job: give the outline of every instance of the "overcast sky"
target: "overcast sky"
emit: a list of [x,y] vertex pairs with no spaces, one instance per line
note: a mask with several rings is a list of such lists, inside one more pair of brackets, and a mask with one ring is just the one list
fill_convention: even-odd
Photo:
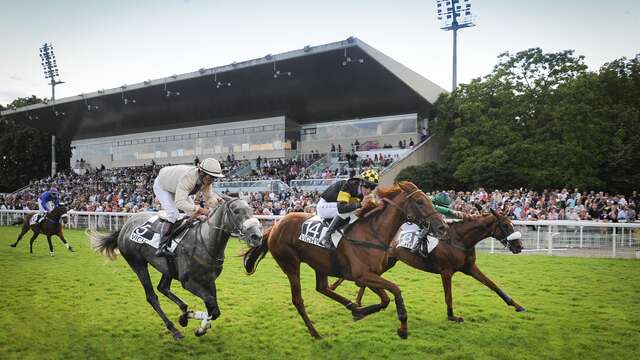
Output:
[[[62,1],[0,0],[0,104],[5,105],[16,98],[34,94],[40,97],[50,97],[50,88],[43,76],[38,51],[43,42],[53,42],[63,84],[56,87],[56,97],[61,98],[192,71],[302,48],[306,45],[319,45],[355,36],[448,90],[451,86],[452,33],[440,30],[436,18],[436,0],[290,1],[254,1],[180,0],[128,1],[66,0]],[[606,62],[623,56],[632,57],[640,52],[640,1],[544,0],[472,0],[477,26],[459,31],[458,81],[463,83],[488,74],[496,63],[496,56],[505,51],[514,52],[539,46],[546,52],[575,49],[577,54],[585,55],[587,64],[594,71]]]

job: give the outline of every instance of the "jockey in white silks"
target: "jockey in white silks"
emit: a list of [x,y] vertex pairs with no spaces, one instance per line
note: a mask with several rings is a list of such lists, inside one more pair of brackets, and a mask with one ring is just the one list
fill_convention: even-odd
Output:
[[[180,210],[194,218],[202,215],[207,216],[211,208],[219,206],[224,200],[214,192],[212,186],[214,178],[224,178],[220,163],[216,159],[206,158],[198,166],[184,165],[169,166],[162,168],[155,179],[153,187],[154,193],[166,215],[162,230],[162,235],[156,256],[176,256],[167,249],[171,242],[170,237],[175,223],[179,216]],[[189,195],[195,195],[198,191],[202,192],[206,206],[202,207],[195,204]]]

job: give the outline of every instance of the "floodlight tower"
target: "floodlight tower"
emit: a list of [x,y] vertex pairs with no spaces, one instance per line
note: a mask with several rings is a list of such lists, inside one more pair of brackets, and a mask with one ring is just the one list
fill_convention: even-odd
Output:
[[[50,79],[50,83],[52,90],[51,100],[52,104],[52,111],[55,117],[55,86],[64,83],[64,82],[55,79],[59,77],[59,73],[53,48],[52,43],[44,43],[42,47],[39,49],[40,53],[41,62],[44,71],[45,79]],[[53,177],[56,173],[55,148],[55,131],[51,138],[51,176]]]
[[475,26],[474,18],[471,12],[471,0],[436,0],[437,10],[437,18],[440,23],[442,29],[446,31],[453,30],[453,60],[452,83],[452,91],[456,90],[457,84],[457,30],[462,28]]

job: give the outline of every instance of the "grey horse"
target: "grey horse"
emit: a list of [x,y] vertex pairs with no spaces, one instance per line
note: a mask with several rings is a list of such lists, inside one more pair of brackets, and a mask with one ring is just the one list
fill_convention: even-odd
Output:
[[[127,221],[122,228],[108,235],[103,235],[93,232],[89,234],[93,248],[114,261],[117,255],[116,250],[124,257],[143,285],[147,300],[164,322],[174,339],[180,339],[184,337],[167,317],[161,308],[148,272],[148,263],[162,274],[157,289],[180,307],[182,314],[179,319],[180,326],[186,326],[190,318],[201,320],[201,324],[195,331],[196,336],[203,336],[211,326],[210,322],[218,318],[220,313],[217,301],[215,279],[221,274],[224,257],[224,253],[229,237],[233,234],[239,237],[251,247],[260,246],[262,239],[262,227],[259,221],[254,217],[252,208],[243,200],[222,195],[225,201],[222,205],[212,210],[207,220],[191,228],[175,250],[176,257],[172,259],[154,256],[156,248],[129,240],[132,231],[147,221],[154,214],[150,213],[136,214]],[[203,300],[207,311],[190,311],[185,303],[169,290],[173,279],[179,280],[184,288]]]

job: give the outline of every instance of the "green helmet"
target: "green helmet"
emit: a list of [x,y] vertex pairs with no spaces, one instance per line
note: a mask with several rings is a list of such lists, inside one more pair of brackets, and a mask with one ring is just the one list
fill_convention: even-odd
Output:
[[442,193],[439,193],[431,198],[434,205],[436,205],[449,208],[448,207],[452,204],[449,198],[446,194]]

